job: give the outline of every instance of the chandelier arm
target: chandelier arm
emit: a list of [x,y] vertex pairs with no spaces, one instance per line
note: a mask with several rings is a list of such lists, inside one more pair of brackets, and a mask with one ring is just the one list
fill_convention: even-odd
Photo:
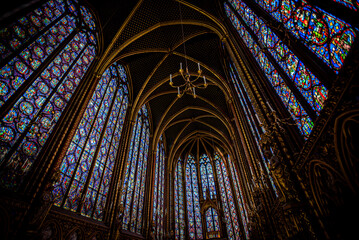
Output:
[[196,88],[202,89],[206,89],[208,85],[200,85],[196,86]]
[[190,81],[191,83],[195,83],[200,77],[199,75],[196,79]]
[[174,88],[179,88],[177,87],[181,88],[187,85],[185,82],[184,84],[180,85],[173,85],[175,84],[169,85]]

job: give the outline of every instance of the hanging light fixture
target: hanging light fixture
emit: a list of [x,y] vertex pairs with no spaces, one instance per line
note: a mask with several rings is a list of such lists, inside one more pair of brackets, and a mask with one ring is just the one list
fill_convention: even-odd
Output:
[[[198,64],[198,68],[197,75],[194,74],[192,75],[189,73],[187,61],[186,50],[184,38],[183,22],[182,21],[181,3],[179,3],[180,18],[181,22],[182,37],[184,50],[185,60],[185,70],[183,69],[182,62],[180,64],[179,72],[182,76],[184,83],[174,84],[173,79],[172,80],[173,76],[171,73],[170,76],[169,85],[172,87],[177,89],[177,97],[180,98],[186,93],[192,95],[195,99],[196,97],[196,88],[201,89],[205,89],[208,85],[205,76],[202,75],[202,72],[201,67],[199,62]],[[203,83],[198,81],[201,77],[203,79]]]

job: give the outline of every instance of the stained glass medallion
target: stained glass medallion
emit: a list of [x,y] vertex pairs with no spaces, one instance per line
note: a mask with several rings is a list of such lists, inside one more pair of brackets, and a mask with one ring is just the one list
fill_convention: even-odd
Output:
[[[354,43],[357,34],[351,25],[318,7],[310,5],[306,0],[299,1],[293,0],[278,1],[280,0],[272,1],[269,5],[267,0],[255,0],[258,4],[278,21],[282,23],[284,27],[290,31],[295,37],[299,39],[328,66],[338,73],[344,63],[344,61]],[[241,0],[233,0],[232,2],[238,10],[240,7]],[[334,0],[349,7],[354,5],[350,5],[347,1],[339,0]]]
[[239,34],[253,55],[269,81],[287,109],[296,123],[302,135],[307,139],[313,127],[313,123],[308,115],[291,90],[263,52],[258,44],[254,41],[252,37],[242,24],[240,22],[236,16],[232,11],[229,6],[225,3],[224,5],[227,15],[236,29]]
[[0,176],[2,187],[16,190],[27,175],[46,142],[73,94],[96,55],[97,41],[92,31],[83,29],[84,25],[79,25],[76,14],[72,14],[67,8],[79,8],[70,0],[66,4],[61,0],[51,0],[14,22],[0,30],[2,37],[0,43],[1,58],[0,63],[0,130],[0,150],[1,162],[5,162],[8,167]]

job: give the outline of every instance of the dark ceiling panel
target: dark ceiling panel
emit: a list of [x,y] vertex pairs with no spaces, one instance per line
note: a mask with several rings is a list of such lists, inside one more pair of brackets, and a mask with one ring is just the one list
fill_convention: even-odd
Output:
[[[179,3],[175,1],[163,0],[144,0],[140,7],[132,17],[130,22],[125,26],[121,35],[116,42],[113,50],[129,39],[135,35],[148,28],[158,23],[178,20],[180,19],[179,8]],[[181,5],[182,17],[183,20],[188,19],[194,19],[204,21],[208,21],[208,18],[202,14],[188,7]]]
[[[123,63],[128,64],[133,85],[134,100],[137,97],[143,98],[146,93],[150,93],[148,102],[151,110],[154,130],[160,127],[160,121],[172,102],[177,99],[176,103],[170,108],[164,119],[164,123],[184,108],[191,106],[208,109],[220,114],[229,120],[231,114],[227,104],[227,98],[218,85],[222,86],[227,83],[220,82],[225,80],[225,70],[221,64],[222,50],[220,37],[211,30],[201,24],[216,25],[212,20],[200,11],[173,0],[143,0],[140,6],[123,29],[120,36],[114,42],[114,46],[110,52],[122,45],[123,49],[116,55]],[[199,97],[195,99],[191,96],[186,94],[178,100],[176,94],[177,89],[171,87],[168,82],[169,75],[178,73],[181,61],[184,67],[188,66],[190,72],[197,72],[198,68],[197,61],[202,62],[202,69],[210,84],[206,89],[196,89],[196,93]],[[97,9],[104,27],[104,35],[106,39],[114,36],[134,7],[135,3],[125,5],[124,9],[116,9],[122,0],[113,4],[113,9],[109,9],[112,1],[102,4],[97,0],[90,0]],[[199,120],[206,123],[192,122],[181,136],[201,130],[215,133],[211,126],[216,127],[220,131],[219,135],[229,138],[229,134],[224,124],[217,118],[206,117]],[[179,134],[182,128],[187,123],[179,123],[165,130],[165,136],[168,148],[172,147],[173,142]],[[213,14],[217,14],[217,5],[214,1],[192,0],[187,2]],[[189,119],[207,115],[210,113],[196,109],[190,109],[175,117],[172,122],[182,119]],[[175,84],[183,83],[182,76],[172,79]],[[179,46],[159,65],[159,64],[175,45]],[[194,25],[179,24],[189,19]],[[144,86],[143,94],[138,97],[139,91]],[[163,80],[167,80],[162,85],[157,84]],[[116,16],[120,12],[127,16]],[[191,59],[186,59],[178,54],[184,55]],[[153,72],[153,74],[147,83],[145,82]],[[168,26],[169,21],[176,24]],[[99,7],[104,5],[106,10]],[[184,38],[186,40],[184,44],[182,42]],[[182,17],[181,22],[180,9]]]
[[98,15],[101,22],[103,32],[104,40],[104,45],[107,46],[111,41],[114,37],[118,30],[121,25],[123,25],[126,19],[129,15],[139,0],[124,1],[114,0],[87,0],[92,5],[94,10]]
[[132,80],[133,88],[133,93],[136,97],[138,93],[148,75],[152,72],[153,68],[159,63],[164,56],[166,54],[160,53],[146,53],[142,54],[136,55],[126,58],[122,60],[129,65],[130,72]]

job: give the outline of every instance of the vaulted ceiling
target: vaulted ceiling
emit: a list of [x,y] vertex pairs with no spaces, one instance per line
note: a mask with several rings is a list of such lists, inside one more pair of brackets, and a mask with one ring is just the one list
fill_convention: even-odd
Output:
[[[217,15],[220,10],[220,5],[214,1],[195,0],[191,1],[159,0],[127,1],[109,1],[88,0],[97,12],[102,26],[104,49],[102,64],[98,71],[102,71],[110,64],[115,61],[119,61],[128,67],[132,86],[133,116],[135,117],[138,110],[143,104],[147,103],[150,109],[153,125],[154,149],[161,134],[165,135],[167,151],[170,159],[187,149],[195,142],[205,143],[209,147],[214,144],[228,151],[231,145],[232,133],[231,116],[228,101],[231,97],[224,68],[222,38],[226,35]],[[172,88],[169,84],[169,77],[172,73],[174,83],[179,83],[182,78],[179,74],[179,66],[181,62],[185,65],[186,60],[190,72],[196,72],[198,61],[209,84],[206,89],[196,89],[197,98],[185,94],[182,98],[177,98],[177,89]]]

